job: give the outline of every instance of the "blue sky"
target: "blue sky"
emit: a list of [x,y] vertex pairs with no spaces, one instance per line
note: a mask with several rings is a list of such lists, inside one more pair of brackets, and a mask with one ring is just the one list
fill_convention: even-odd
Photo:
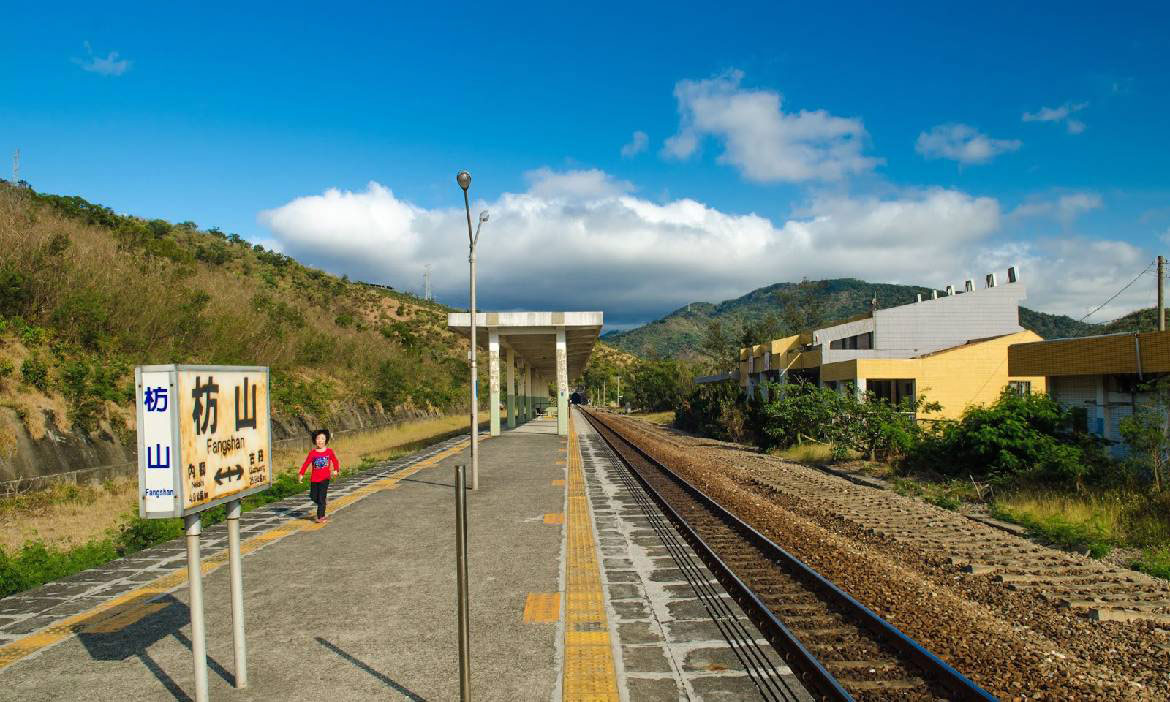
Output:
[[[335,271],[415,290],[429,262],[441,300],[465,305],[465,247],[455,170],[471,168],[476,206],[494,212],[483,237],[483,305],[493,307],[554,306],[601,309],[619,327],[656,317],[693,300],[717,301],[778,280],[840,276],[941,286],[1017,263],[1030,287],[1030,306],[1081,317],[1139,272],[1170,240],[1169,20],[1165,5],[975,4],[962,8],[936,3],[885,8],[862,4],[830,10],[774,3],[712,11],[709,3],[550,9],[546,3],[497,11],[482,4],[372,8],[364,4],[179,7],[56,3],[52,10],[7,8],[0,78],[0,151],[22,150],[22,174],[37,190],[81,195],[124,212],[220,227]],[[1152,302],[1152,276],[1097,315],[1105,318]]]

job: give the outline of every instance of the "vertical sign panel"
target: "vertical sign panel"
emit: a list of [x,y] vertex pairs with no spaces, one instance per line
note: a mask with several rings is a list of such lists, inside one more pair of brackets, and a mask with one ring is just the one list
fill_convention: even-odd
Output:
[[137,384],[137,412],[139,424],[139,488],[140,492],[139,511],[140,516],[176,516],[176,511],[175,472],[179,459],[179,451],[173,440],[173,420],[176,412],[171,371],[140,371]]
[[267,369],[180,368],[178,373],[177,402],[182,461],[180,478],[183,513],[199,511],[214,503],[253,492],[269,485],[271,480],[271,455],[269,400],[269,377]]

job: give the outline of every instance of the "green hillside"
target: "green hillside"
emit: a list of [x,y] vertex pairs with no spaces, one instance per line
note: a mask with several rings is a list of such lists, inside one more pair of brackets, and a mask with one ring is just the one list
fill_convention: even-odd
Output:
[[[753,343],[793,333],[808,327],[850,317],[869,311],[875,296],[880,309],[915,302],[917,294],[930,295],[931,288],[870,282],[849,278],[828,280],[779,283],[754,290],[741,297],[716,304],[697,302],[677,310],[660,319],[630,330],[606,333],[602,338],[609,344],[640,356],[654,358],[697,358],[700,354],[701,343],[712,321],[718,321],[738,336],[753,338]],[[1045,338],[1075,337],[1108,332],[1108,326],[1083,323],[1068,317],[1020,308],[1020,324]]]
[[338,278],[213,228],[205,231],[190,222],[176,224],[121,215],[77,197],[47,195],[0,181],[0,407],[12,408],[34,435],[43,435],[46,421],[63,430],[124,431],[132,420],[134,364],[185,362],[268,365],[273,369],[273,411],[281,415],[310,415],[323,419],[339,409],[379,404],[389,413],[447,412],[464,404],[467,346],[445,328],[446,307],[389,289]]

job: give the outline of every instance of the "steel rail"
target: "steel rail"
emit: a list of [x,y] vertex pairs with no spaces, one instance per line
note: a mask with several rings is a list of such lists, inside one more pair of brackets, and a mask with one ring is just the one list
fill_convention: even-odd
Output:
[[[629,464],[606,434],[612,434],[651,465],[659,470],[703,507],[737,531],[773,561],[818,591],[829,601],[873,633],[882,638],[953,694],[958,700],[995,701],[995,697],[800,560],[736,516],[628,439],[586,411],[586,416],[602,438],[622,461]],[[638,471],[629,465],[633,474],[662,509],[684,532],[687,539],[720,579],[739,595],[757,625],[775,636],[768,639],[791,656],[790,666],[799,669],[802,681],[827,699],[846,700],[854,699],[768,607],[723,561],[692,527]]]

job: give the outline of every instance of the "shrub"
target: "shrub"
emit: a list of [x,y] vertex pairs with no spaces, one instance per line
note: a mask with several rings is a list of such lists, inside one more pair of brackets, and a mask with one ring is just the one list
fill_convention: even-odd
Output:
[[406,401],[409,396],[409,390],[407,386],[407,375],[399,359],[387,359],[380,364],[374,382],[373,396],[382,406],[385,410],[389,411]]
[[5,267],[0,269],[0,314],[7,316],[15,316],[24,314],[31,299],[31,292],[28,280],[21,272]]
[[65,297],[52,315],[52,322],[87,349],[99,349],[110,335],[110,304],[103,294],[95,292],[77,291]]
[[993,405],[970,407],[959,421],[941,423],[908,453],[903,467],[933,471],[952,476],[987,478],[1000,484],[1021,480],[1080,487],[1093,461],[1104,461],[1100,448],[1072,432],[1070,414],[1047,395],[1018,395],[1006,391]]
[[[742,394],[737,384],[725,382],[698,385],[681,401],[675,411],[675,427],[693,433],[726,440],[739,440],[746,429],[747,422],[743,420],[744,411],[741,406]],[[738,427],[741,436],[733,436]],[[738,424],[743,424],[744,428],[739,428]]]
[[23,382],[36,388],[42,391],[48,390],[48,367],[38,356],[31,356],[22,362],[21,373]]
[[677,408],[689,390],[690,370],[676,360],[662,360],[660,361],[641,361],[636,364],[628,394],[632,405],[642,410],[655,411],[669,410]]
[[11,557],[0,548],[0,597],[5,597],[107,562],[119,556],[110,540],[101,540],[88,543],[83,546],[64,550],[47,547],[41,542],[28,542]]

